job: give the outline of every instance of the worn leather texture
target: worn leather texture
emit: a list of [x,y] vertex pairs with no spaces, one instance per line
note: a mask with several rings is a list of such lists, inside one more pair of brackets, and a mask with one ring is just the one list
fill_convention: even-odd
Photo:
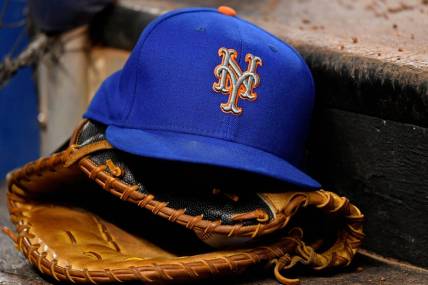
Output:
[[11,218],[16,226],[16,234],[5,228],[6,233],[14,240],[18,248],[41,272],[61,281],[76,283],[98,283],[123,281],[164,282],[201,279],[214,276],[238,273],[253,265],[272,264],[276,278],[284,284],[297,284],[298,280],[285,278],[283,272],[300,262],[316,270],[349,265],[364,236],[362,229],[363,214],[345,198],[324,190],[312,191],[292,191],[268,181],[261,184],[249,182],[248,187],[254,186],[261,191],[234,191],[227,184],[229,176],[211,174],[213,170],[188,164],[181,169],[173,163],[155,161],[129,155],[113,148],[104,138],[104,126],[85,120],[72,135],[68,148],[24,166],[8,176],[8,199]]

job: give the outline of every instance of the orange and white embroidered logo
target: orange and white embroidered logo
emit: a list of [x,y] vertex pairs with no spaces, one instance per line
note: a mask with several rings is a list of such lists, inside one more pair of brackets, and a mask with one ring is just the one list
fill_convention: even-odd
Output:
[[236,60],[238,54],[236,50],[222,47],[218,51],[219,56],[222,57],[222,62],[214,68],[214,73],[219,82],[213,83],[213,90],[215,91],[229,96],[227,103],[221,103],[220,107],[223,112],[238,115],[242,113],[242,108],[238,106],[239,99],[244,99],[252,101],[256,100],[257,96],[253,89],[254,89],[260,84],[260,76],[256,73],[257,67],[262,65],[262,61],[260,57],[255,56],[249,53],[246,54],[245,58],[245,62],[247,62],[247,69],[243,72]]

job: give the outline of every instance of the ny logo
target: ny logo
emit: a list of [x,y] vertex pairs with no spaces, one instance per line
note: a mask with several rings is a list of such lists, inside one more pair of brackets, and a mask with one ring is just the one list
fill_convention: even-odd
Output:
[[247,70],[243,72],[236,61],[237,55],[237,51],[233,49],[227,49],[223,47],[218,50],[218,54],[222,57],[222,62],[214,68],[214,73],[219,82],[213,83],[213,90],[217,92],[225,94],[229,96],[227,103],[221,103],[220,107],[223,112],[238,115],[242,113],[242,108],[237,105],[239,99],[245,99],[253,101],[257,98],[257,94],[252,90],[259,85],[260,81],[259,75],[256,72],[257,67],[262,65],[262,59],[249,53],[245,57],[245,61],[248,63]]

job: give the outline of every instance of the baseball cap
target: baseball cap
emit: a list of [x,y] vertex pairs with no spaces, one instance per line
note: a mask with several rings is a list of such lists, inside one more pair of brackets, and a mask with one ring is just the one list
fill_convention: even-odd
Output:
[[319,188],[320,184],[300,170],[299,166],[302,160],[314,102],[314,84],[309,68],[296,50],[276,37],[253,24],[237,16],[232,8],[223,7],[218,9],[196,8],[179,9],[162,15],[149,24],[142,34],[123,68],[106,79],[97,92],[84,116],[107,125],[106,138],[115,147],[123,151],[144,157],[211,165],[241,170],[271,177],[306,188]]

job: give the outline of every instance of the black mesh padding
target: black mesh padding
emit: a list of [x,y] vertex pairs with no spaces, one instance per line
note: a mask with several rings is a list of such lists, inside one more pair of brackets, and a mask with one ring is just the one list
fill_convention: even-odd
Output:
[[[158,201],[169,202],[168,206],[175,209],[186,209],[186,213],[194,216],[203,214],[205,219],[214,221],[221,220],[223,224],[233,224],[232,217],[234,215],[260,209],[264,210],[273,219],[273,215],[268,205],[255,193],[268,189],[273,190],[275,182],[252,174],[213,166],[154,159],[138,156],[123,152],[116,149],[111,149],[97,152],[91,155],[91,160],[98,165],[106,164],[108,159],[123,169],[124,173],[121,179],[129,185],[139,185],[141,193],[154,195]],[[105,125],[89,122],[82,129],[81,133],[78,137],[78,144],[84,145],[104,139]],[[248,225],[259,223],[255,220],[249,220],[244,223]],[[220,189],[220,194],[213,193],[213,188]],[[237,201],[231,197],[237,197]]]

